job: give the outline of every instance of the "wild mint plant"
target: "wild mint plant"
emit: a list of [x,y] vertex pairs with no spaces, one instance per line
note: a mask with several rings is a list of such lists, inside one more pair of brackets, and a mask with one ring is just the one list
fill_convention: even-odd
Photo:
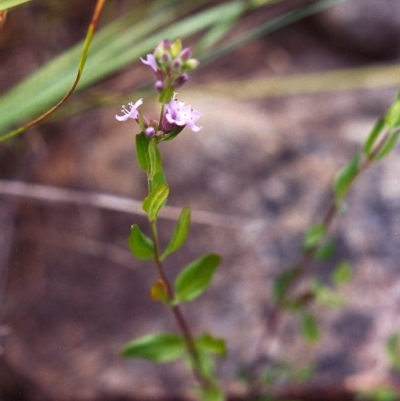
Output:
[[[300,257],[296,264],[280,273],[274,281],[271,290],[271,295],[274,302],[265,322],[265,332],[269,334],[268,340],[274,343],[270,337],[279,338],[285,313],[290,313],[297,316],[299,321],[298,332],[307,342],[314,343],[321,339],[322,334],[314,310],[317,305],[324,307],[341,307],[345,301],[336,292],[338,286],[348,283],[352,277],[352,266],[346,261],[339,262],[331,274],[329,285],[324,284],[316,277],[309,277],[312,264],[332,258],[335,248],[334,240],[328,235],[335,216],[346,212],[345,198],[360,175],[373,165],[386,157],[392,152],[399,140],[400,134],[400,91],[384,116],[377,121],[364,142],[362,150],[358,151],[344,167],[339,170],[332,185],[333,199],[321,220],[310,227],[304,234]],[[247,387],[248,393],[261,398],[269,393],[272,386],[309,379],[313,372],[313,365],[295,368],[287,360],[285,355],[280,359],[274,355],[269,355],[268,362],[263,366],[257,366],[257,362],[239,368],[238,376]],[[393,333],[386,342],[386,350],[393,368],[400,369],[400,333]],[[370,393],[363,393],[360,399],[383,400],[396,399],[396,394],[391,388],[381,387]],[[307,277],[306,285],[300,290],[298,283]]]
[[147,237],[137,224],[132,226],[129,241],[130,250],[140,261],[153,260],[158,277],[150,289],[151,299],[163,303],[173,314],[180,334],[166,333],[154,333],[134,340],[125,346],[121,352],[124,357],[141,358],[160,363],[173,361],[182,358],[188,362],[199,385],[201,400],[223,400],[224,396],[215,378],[215,363],[213,356],[217,355],[222,357],[226,355],[226,346],[223,339],[217,338],[206,332],[195,336],[189,326],[181,310],[181,304],[191,301],[201,295],[209,286],[221,259],[219,255],[212,253],[206,254],[185,266],[172,283],[164,266],[168,256],[179,249],[184,243],[188,235],[190,222],[190,206],[183,207],[169,242],[164,248],[159,240],[157,225],[158,214],[167,201],[170,189],[166,182],[159,146],[161,142],[176,138],[186,126],[196,133],[202,128],[196,124],[200,117],[200,113],[177,98],[176,89],[182,86],[188,79],[188,72],[198,67],[198,61],[192,57],[192,51],[189,47],[182,49],[181,41],[178,39],[173,42],[164,39],[142,62],[151,68],[156,78],[155,87],[160,105],[160,112],[158,120],[148,119],[140,113],[139,107],[143,104],[143,98],[122,107],[122,115],[115,115],[118,121],[134,120],[140,128],[140,133],[136,135],[136,153],[139,166],[147,175],[148,193],[141,206],[146,213],[149,221],[151,236]]

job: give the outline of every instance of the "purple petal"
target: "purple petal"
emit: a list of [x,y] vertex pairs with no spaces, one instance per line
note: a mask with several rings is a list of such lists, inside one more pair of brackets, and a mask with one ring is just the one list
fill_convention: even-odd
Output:
[[158,68],[156,62],[155,56],[152,54],[148,54],[146,59],[140,58],[141,61],[145,64],[150,66],[154,72],[157,72]]
[[122,106],[122,110],[121,110],[124,114],[121,116],[116,115],[115,118],[119,121],[125,121],[130,118],[133,119],[137,119],[138,117],[138,113],[137,108],[143,103],[143,99],[139,99],[134,105],[131,101],[127,106]]

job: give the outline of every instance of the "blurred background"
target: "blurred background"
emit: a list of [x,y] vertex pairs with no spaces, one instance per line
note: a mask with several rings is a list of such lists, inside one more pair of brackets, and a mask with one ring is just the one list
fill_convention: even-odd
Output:
[[[137,261],[128,251],[127,240],[132,224],[147,225],[139,209],[146,192],[146,179],[135,163],[134,135],[139,132],[134,123],[119,123],[114,117],[125,103],[144,97],[143,112],[150,118],[158,116],[150,69],[137,61],[164,39],[180,37],[202,63],[179,93],[179,97],[201,113],[201,132],[184,131],[175,141],[161,145],[171,197],[159,225],[163,243],[168,241],[178,209],[189,203],[194,210],[190,237],[182,250],[171,257],[167,269],[172,279],[186,263],[208,251],[220,252],[224,261],[209,292],[183,309],[196,333],[209,331],[228,340],[229,355],[217,368],[231,399],[252,399],[241,371],[260,378],[276,361],[286,361],[296,368],[313,367],[313,375],[300,385],[286,370],[271,388],[281,397],[295,396],[299,399],[352,399],[354,394],[384,388],[400,391],[399,376],[385,350],[388,337],[399,330],[400,162],[398,151],[363,175],[348,198],[347,213],[339,216],[332,228],[338,248],[331,260],[313,266],[312,272],[325,282],[338,262],[348,260],[354,268],[354,279],[340,290],[347,304],[341,309],[315,308],[323,333],[321,341],[310,346],[299,337],[296,316],[286,317],[280,333],[271,333],[266,321],[271,307],[270,286],[275,276],[298,261],[303,231],[323,216],[331,200],[331,184],[337,170],[359,149],[374,124],[394,100],[400,83],[400,3],[396,0],[192,0],[109,0],[102,14],[78,90],[49,120],[0,145],[0,398],[6,400],[167,400],[190,399],[191,374],[180,363],[164,366],[119,358],[119,349],[130,340],[155,331],[176,331],[172,318],[163,306],[150,301],[148,291],[156,277],[152,264]],[[62,98],[75,79],[82,46],[96,1],[32,0],[9,10],[0,27],[0,136],[38,116]]]

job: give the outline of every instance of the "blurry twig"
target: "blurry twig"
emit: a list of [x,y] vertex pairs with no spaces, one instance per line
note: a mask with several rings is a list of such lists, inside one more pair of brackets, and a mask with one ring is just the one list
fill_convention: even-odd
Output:
[[[86,205],[94,207],[127,213],[131,213],[146,216],[145,212],[141,209],[141,202],[136,200],[120,196],[101,193],[87,192],[73,190],[43,185],[25,183],[20,181],[0,180],[0,195],[5,195],[23,197],[42,201]],[[216,213],[198,210],[193,211],[191,221],[195,223],[213,226],[230,227],[239,227],[246,223],[251,223],[251,220],[234,216],[228,216]],[[177,220],[181,212],[181,207],[165,206],[160,213],[160,217],[173,220]]]
[[97,25],[100,15],[105,4],[107,0],[97,0],[96,4],[84,43],[80,61],[78,67],[78,71],[74,82],[69,90],[65,95],[57,104],[40,116],[26,124],[0,137],[0,142],[7,140],[14,137],[30,128],[35,125],[39,123],[45,119],[55,111],[68,99],[75,89],[79,81],[82,74],[83,70],[87,57],[90,45],[93,38],[95,29]]

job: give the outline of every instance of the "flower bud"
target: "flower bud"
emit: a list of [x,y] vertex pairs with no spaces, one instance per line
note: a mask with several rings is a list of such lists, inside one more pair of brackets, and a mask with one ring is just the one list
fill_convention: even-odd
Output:
[[191,70],[195,69],[199,65],[199,61],[193,58],[184,62],[183,67],[186,70]]
[[186,61],[191,58],[192,53],[192,49],[189,47],[187,48],[185,48],[180,54],[180,56],[181,60]]
[[171,47],[170,52],[173,58],[177,57],[181,52],[182,48],[182,44],[180,39],[176,39],[171,45]]
[[164,84],[161,80],[157,80],[155,84],[155,89],[157,92],[161,92],[164,88]]
[[166,284],[162,279],[158,279],[152,286],[150,290],[150,298],[154,301],[160,301],[164,303],[168,303],[168,289]]
[[155,131],[154,127],[150,126],[148,126],[145,130],[145,132],[144,130],[146,136],[149,137],[153,137],[155,135]]
[[172,66],[174,69],[179,71],[180,70],[182,65],[182,61],[178,58],[175,58],[172,63]]
[[181,86],[188,81],[189,77],[188,74],[185,73],[183,74],[175,80],[174,87],[177,88]]

